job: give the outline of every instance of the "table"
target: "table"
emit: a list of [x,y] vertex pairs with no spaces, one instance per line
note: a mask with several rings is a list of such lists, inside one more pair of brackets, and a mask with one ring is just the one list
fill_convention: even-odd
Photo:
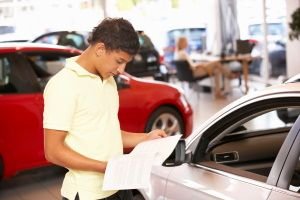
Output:
[[226,63],[234,61],[240,62],[242,66],[242,70],[245,88],[245,93],[248,93],[249,88],[248,84],[249,74],[249,64],[253,61],[254,57],[249,54],[231,55],[223,57],[209,55],[201,54],[194,54],[192,55],[191,56],[192,60],[194,60],[198,62],[202,62],[219,61],[222,63]]
[[237,55],[227,56],[220,58],[220,62],[223,63],[225,63],[235,61],[240,62],[242,66],[242,70],[243,76],[245,87],[245,92],[247,95],[249,88],[248,84],[249,72],[249,65],[252,61],[255,58],[248,54],[240,54],[242,55]]

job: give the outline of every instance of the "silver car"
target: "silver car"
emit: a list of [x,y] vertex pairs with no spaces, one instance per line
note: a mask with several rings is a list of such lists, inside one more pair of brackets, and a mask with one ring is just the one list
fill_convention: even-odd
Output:
[[293,200],[300,199],[300,163],[299,159],[300,149],[300,120],[298,116],[300,112],[300,83],[286,83],[280,85],[269,87],[263,90],[245,96],[225,107],[204,123],[185,140],[180,141],[172,154],[162,166],[156,166],[152,168],[151,180],[147,189],[133,190],[135,200],[160,200],[164,199],[173,200],[213,200],[217,199],[240,200]]

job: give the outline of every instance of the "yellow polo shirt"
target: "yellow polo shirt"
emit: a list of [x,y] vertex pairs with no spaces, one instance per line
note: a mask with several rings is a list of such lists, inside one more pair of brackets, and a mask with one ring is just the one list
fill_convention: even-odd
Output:
[[[65,142],[71,149],[87,157],[101,161],[107,161],[113,156],[122,154],[123,152],[121,133],[118,117],[119,101],[116,83],[113,77],[107,79],[102,81],[100,77],[90,73],[75,62],[77,57],[67,59],[65,68],[64,68],[49,80],[44,92],[44,113],[43,126],[47,129],[63,130],[68,132]],[[61,195],[69,199],[74,199],[77,191],[81,200],[91,200],[105,198],[115,193],[117,191],[103,191],[102,188],[104,174],[95,172],[83,171],[69,169],[64,179],[61,191]]]

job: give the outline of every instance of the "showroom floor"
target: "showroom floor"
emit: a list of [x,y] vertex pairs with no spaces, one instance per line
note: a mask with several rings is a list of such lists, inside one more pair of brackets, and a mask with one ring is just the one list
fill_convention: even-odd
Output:
[[[60,194],[60,189],[63,178],[64,171],[60,168],[56,167],[48,167],[39,169],[20,174],[8,180],[0,182],[0,200],[39,200],[41,199],[46,200],[57,200],[61,199]],[[187,98],[190,102],[193,108],[194,112],[194,129],[199,124],[215,113],[229,103],[243,95],[240,88],[236,87],[237,83],[236,82],[232,82],[233,87],[232,92],[226,99],[216,100],[211,100],[213,99],[211,94],[202,92],[198,94],[188,91]],[[250,82],[250,93],[255,90],[262,88],[264,86],[255,82]],[[181,87],[181,84],[175,84]]]

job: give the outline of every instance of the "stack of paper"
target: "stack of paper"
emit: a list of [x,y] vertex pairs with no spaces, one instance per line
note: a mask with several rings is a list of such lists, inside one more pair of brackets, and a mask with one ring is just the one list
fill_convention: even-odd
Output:
[[143,188],[147,187],[150,181],[151,169],[153,165],[161,165],[168,157],[172,152],[176,146],[178,142],[182,135],[176,135],[158,139],[156,139],[143,142],[137,145],[130,154],[122,155],[113,158],[109,160],[106,170],[104,178],[103,190],[117,190],[128,189]]

